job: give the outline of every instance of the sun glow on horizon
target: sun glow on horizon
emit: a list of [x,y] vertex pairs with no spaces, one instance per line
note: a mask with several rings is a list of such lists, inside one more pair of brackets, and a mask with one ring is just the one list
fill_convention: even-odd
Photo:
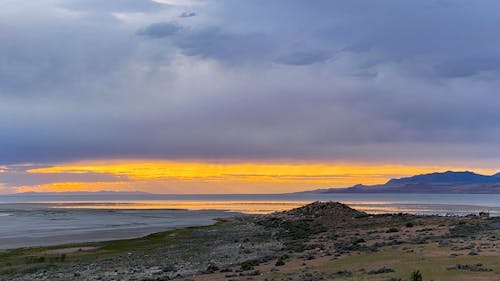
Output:
[[34,186],[22,186],[17,188],[17,192],[34,192],[32,191],[41,192],[74,192],[85,191],[89,192],[110,191],[128,191],[123,188],[126,184],[125,182],[57,182],[55,183],[45,184]]
[[[42,175],[62,175],[66,176],[88,174],[100,174],[115,177],[117,180],[89,182],[68,181],[56,182],[34,186],[23,186],[18,188],[17,192],[36,191],[50,191],[54,192],[75,191],[98,191],[102,190],[119,191],[130,191],[135,190],[158,193],[273,193],[290,192],[324,188],[346,187],[359,183],[369,185],[384,183],[391,178],[403,177],[418,174],[444,171],[449,170],[465,170],[464,168],[415,166],[401,165],[369,165],[345,163],[284,163],[250,162],[235,163],[191,161],[119,160],[95,160],[59,164],[48,167],[28,169],[26,173]],[[479,172],[492,172],[484,169]]]

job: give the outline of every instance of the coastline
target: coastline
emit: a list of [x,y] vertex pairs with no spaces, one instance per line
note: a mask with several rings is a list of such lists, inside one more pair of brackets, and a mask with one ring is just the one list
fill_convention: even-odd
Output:
[[158,232],[185,227],[210,225],[214,223],[215,219],[231,217],[237,213],[218,210],[164,210],[140,210],[128,209],[118,210],[96,209],[69,209],[53,208],[38,205],[27,208],[24,204],[25,209],[1,206],[0,213],[9,214],[0,218],[0,249],[9,249],[21,247],[27,247],[46,246],[62,244],[92,242],[121,239],[132,239]]
[[[183,227],[207,225],[213,223],[215,218],[226,218],[238,214],[264,214],[296,208],[312,202],[301,200],[317,198],[281,198],[273,198],[270,202],[247,196],[241,197],[219,197],[219,201],[166,201],[162,200],[146,201],[67,201],[8,203],[0,204],[0,249],[34,246],[44,246],[71,243],[93,242],[119,239],[136,238],[156,232]],[[449,199],[426,202],[428,196],[419,199],[402,197],[388,198],[385,203],[380,197],[356,197],[342,197],[344,203],[353,208],[372,214],[399,213],[410,213],[420,215],[457,215],[464,216],[472,213],[489,212],[491,216],[500,216],[500,206],[482,206],[474,205],[475,200]],[[435,204],[443,201],[449,204]],[[240,200],[246,197],[246,201]]]
[[[337,280],[356,280],[361,277],[365,280],[386,280],[381,278],[404,278],[412,270],[394,258],[403,255],[412,262],[412,268],[421,270],[426,279],[453,280],[490,280],[500,277],[500,247],[500,218],[472,216],[462,217],[422,216],[403,214],[370,215],[350,208],[342,204],[330,203],[313,203],[293,210],[265,215],[234,216],[210,225],[176,229],[157,233],[133,239],[71,244],[57,246],[15,249],[1,252],[0,260],[3,265],[0,277],[6,280],[222,280],[244,280],[248,278],[255,280]],[[469,265],[464,268],[451,269],[459,264]],[[295,275],[298,279],[285,279]],[[466,269],[472,266],[473,270]]]

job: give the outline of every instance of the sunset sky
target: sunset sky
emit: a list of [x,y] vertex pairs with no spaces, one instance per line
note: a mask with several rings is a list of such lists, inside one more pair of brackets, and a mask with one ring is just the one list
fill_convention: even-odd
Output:
[[383,183],[391,178],[436,171],[469,170],[490,175],[500,171],[500,2],[455,0],[384,1],[199,0],[0,0],[0,193],[63,191],[145,191],[157,193],[276,193],[320,188]]

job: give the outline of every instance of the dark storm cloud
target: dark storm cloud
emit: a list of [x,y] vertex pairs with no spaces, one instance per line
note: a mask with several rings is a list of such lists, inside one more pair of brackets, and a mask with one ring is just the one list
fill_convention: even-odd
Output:
[[137,34],[140,35],[149,37],[154,38],[163,38],[168,37],[174,35],[179,32],[183,28],[177,24],[173,22],[161,22],[159,23],[154,23],[138,31]]
[[[0,13],[0,81],[0,163],[46,162],[115,157],[139,158],[254,159],[304,159],[401,162],[406,161],[426,161],[436,156],[442,162],[459,160],[463,163],[486,159],[499,159],[500,117],[498,89],[500,85],[500,38],[498,32],[500,4],[495,1],[474,2],[468,1],[351,1],[215,1],[192,6],[165,5],[150,1],[61,1],[59,6],[52,3],[27,2],[33,11],[22,8],[23,17],[9,15],[19,14],[19,8],[13,3]],[[121,14],[118,22],[99,22],[74,14],[74,10]],[[196,10],[198,15],[188,20],[179,18],[182,12]],[[72,11],[58,9],[60,5],[71,7]]]
[[[0,98],[5,97],[18,98],[27,97],[26,103],[31,102],[29,97],[40,98],[45,100],[56,95],[62,95],[70,99],[79,98],[73,93],[68,92],[69,88],[73,92],[78,89],[92,85],[102,85],[109,77],[102,77],[120,71],[132,53],[133,42],[115,27],[104,28],[98,23],[83,27],[74,22],[67,23],[56,18],[52,22],[44,23],[38,26],[28,26],[24,25],[16,26],[8,25],[3,27],[0,36],[4,38],[0,46]],[[95,95],[87,89],[87,95]]]
[[445,77],[463,77],[477,75],[483,72],[489,72],[493,71],[496,72],[500,71],[500,56],[493,57],[489,57],[485,58],[480,57],[470,58],[461,58],[454,60],[446,61],[436,66],[436,70],[439,75]]
[[176,45],[180,47],[184,53],[189,56],[196,56],[212,58],[228,62],[247,62],[250,60],[264,60],[269,59],[275,51],[275,42],[264,33],[253,33],[247,32],[237,33],[226,31],[220,28],[214,27],[203,28],[203,29],[186,32],[185,36],[177,41]]
[[323,62],[333,57],[332,55],[327,53],[323,51],[311,51],[309,52],[299,52],[283,55],[282,55],[276,59],[276,62],[284,64],[293,65],[308,65]]
[[180,17],[185,18],[193,17],[197,15],[195,12],[183,12],[180,16]]

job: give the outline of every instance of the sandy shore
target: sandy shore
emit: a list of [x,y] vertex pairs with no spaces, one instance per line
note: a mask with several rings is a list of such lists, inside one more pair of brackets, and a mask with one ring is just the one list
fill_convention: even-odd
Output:
[[2,206],[0,212],[6,216],[0,216],[0,249],[10,249],[22,247],[55,245],[71,243],[90,242],[139,237],[153,233],[183,227],[209,225],[214,223],[216,218],[225,218],[234,216],[234,213],[217,210],[200,210],[196,211],[182,210],[126,210],[70,209],[56,209],[37,204],[25,205],[21,209],[18,205],[12,206]]
[[34,237],[22,237],[24,236],[5,238],[0,238],[0,249],[12,249],[24,247],[42,246],[57,245],[87,242],[91,242],[121,239],[126,239],[139,237],[158,232],[181,227],[212,224],[215,221],[207,220],[205,224],[189,224],[177,226],[154,227],[138,228],[132,228],[108,230],[92,231],[80,233]]

